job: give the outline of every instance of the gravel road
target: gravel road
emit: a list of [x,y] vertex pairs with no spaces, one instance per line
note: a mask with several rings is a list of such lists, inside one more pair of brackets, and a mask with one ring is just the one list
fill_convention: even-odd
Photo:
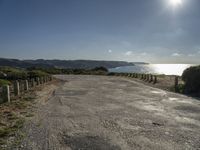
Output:
[[200,101],[192,98],[150,87],[130,79],[119,77],[97,76],[60,75],[55,77],[64,80],[60,86],[53,87],[48,87],[46,93],[42,92],[40,98],[42,102],[38,104],[36,114],[26,125],[24,129],[26,137],[19,149],[30,150],[142,150],[146,149],[159,150],[173,150],[200,149]]

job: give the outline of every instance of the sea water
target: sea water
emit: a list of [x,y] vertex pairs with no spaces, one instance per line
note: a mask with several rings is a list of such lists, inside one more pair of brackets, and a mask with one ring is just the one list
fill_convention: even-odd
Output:
[[146,73],[157,74],[174,75],[182,75],[183,71],[188,68],[192,66],[194,66],[197,64],[136,64],[133,66],[126,66],[114,68],[109,69],[110,72],[118,72],[137,73]]

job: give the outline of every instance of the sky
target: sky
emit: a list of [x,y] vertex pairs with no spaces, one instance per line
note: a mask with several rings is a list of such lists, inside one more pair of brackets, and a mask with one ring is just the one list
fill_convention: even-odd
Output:
[[0,57],[8,58],[27,59],[68,59],[72,60],[77,59],[106,60],[119,60],[133,62],[166,63],[196,63],[200,64],[200,0],[110,0],[0,0]]

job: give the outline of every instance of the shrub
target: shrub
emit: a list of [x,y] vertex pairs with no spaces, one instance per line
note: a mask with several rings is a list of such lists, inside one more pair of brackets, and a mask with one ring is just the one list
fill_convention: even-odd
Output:
[[1,78],[10,80],[25,79],[27,78],[27,72],[23,70],[18,69],[10,67],[1,67],[0,70],[3,74],[6,74],[3,76],[1,76]]
[[33,71],[29,71],[28,74],[29,78],[34,78],[39,77],[48,76],[48,74],[47,73],[40,70],[31,70]]
[[97,67],[91,70],[94,71],[101,71],[108,72],[108,69],[104,67]]
[[51,67],[53,68],[45,68],[35,67],[31,67],[26,69],[29,71],[33,71],[38,70],[45,72],[49,74],[61,74],[62,73],[62,69]]
[[110,76],[114,76],[118,74],[117,73],[111,72],[106,75]]
[[200,66],[194,66],[189,68],[188,68],[183,72],[182,77],[182,78],[185,83],[185,92],[188,93],[196,93],[200,92]]
[[11,82],[7,80],[1,79],[0,80],[0,86],[9,85],[11,84]]

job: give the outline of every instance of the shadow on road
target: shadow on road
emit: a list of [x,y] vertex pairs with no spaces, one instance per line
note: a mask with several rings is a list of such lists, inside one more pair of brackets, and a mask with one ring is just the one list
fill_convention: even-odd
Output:
[[64,137],[64,141],[67,146],[68,146],[73,150],[104,150],[121,150],[121,148],[117,146],[112,145],[109,143],[108,143],[109,141],[103,138],[98,136],[84,135],[77,135],[73,136],[65,135]]

